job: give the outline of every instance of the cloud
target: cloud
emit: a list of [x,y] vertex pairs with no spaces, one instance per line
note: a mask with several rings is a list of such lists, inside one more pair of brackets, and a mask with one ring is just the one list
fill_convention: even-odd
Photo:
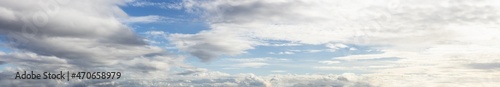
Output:
[[[326,69],[345,69],[354,68],[365,69],[371,73],[383,73],[392,72],[386,77],[395,83],[385,81],[384,86],[458,86],[455,84],[468,83],[463,85],[470,86],[499,84],[489,80],[483,83],[467,80],[457,80],[457,78],[478,79],[485,79],[489,76],[498,77],[490,74],[498,72],[484,66],[496,64],[488,64],[482,65],[482,63],[493,63],[498,62],[499,47],[498,32],[499,6],[499,1],[487,0],[477,2],[463,1],[434,1],[430,0],[378,1],[363,0],[355,1],[308,1],[304,0],[284,1],[267,1],[263,0],[235,1],[220,0],[208,1],[185,0],[184,7],[187,11],[203,15],[212,29],[205,32],[227,32],[236,33],[238,38],[247,38],[256,42],[277,41],[292,42],[307,45],[325,45],[332,43],[366,46],[372,49],[381,51],[381,53],[371,54],[349,55],[335,58],[331,60],[340,60],[351,66],[322,66],[317,68]],[[406,77],[400,78],[391,76],[414,74],[419,73],[426,77]],[[402,85],[397,82],[417,80],[408,85]],[[399,58],[396,60],[379,62],[385,58]],[[334,48],[345,47],[343,46],[329,45]],[[237,51],[244,51],[249,49],[240,49]],[[261,44],[253,45],[246,44],[250,46],[258,46]],[[480,69],[481,72],[472,72]],[[227,45],[218,47],[231,47]]]
[[127,3],[127,5],[137,7],[147,7],[149,6],[156,7],[164,9],[181,9],[182,7],[183,6],[179,3],[175,3],[159,2],[151,2],[144,0],[131,0],[131,1]]
[[166,33],[162,31],[148,31],[144,33],[152,36],[166,36]]
[[221,55],[235,55],[239,54],[246,53],[245,50],[252,49],[254,49],[253,45],[257,44],[257,42],[252,41],[247,38],[243,37],[239,37],[236,33],[227,32],[223,31],[224,32],[212,31],[203,31],[197,34],[171,34],[169,35],[169,39],[171,42],[173,44],[182,51],[185,51],[201,59],[201,61],[206,62],[210,61]]
[[200,73],[207,72],[208,70],[207,69],[199,68],[189,68],[185,71],[180,73],[175,74],[178,75],[188,75]]
[[270,65],[268,63],[256,62],[246,62],[248,63],[244,63],[236,64],[235,67],[239,67],[246,68],[246,67],[253,68],[259,68],[263,66]]
[[[388,45],[403,50],[423,49],[439,42],[451,39],[456,30],[444,28],[450,23],[461,23],[465,21],[456,21],[459,19],[466,19],[472,22],[478,21],[493,22],[496,20],[495,12],[488,12],[485,10],[495,10],[492,8],[487,8],[484,6],[472,6],[468,7],[464,4],[460,2],[436,2],[439,3],[449,3],[448,5],[432,4],[427,7],[423,4],[427,2],[414,3],[412,0],[396,2],[388,1],[381,2],[363,1],[366,4],[354,4],[357,2],[343,1],[270,1],[254,0],[242,2],[238,2],[218,0],[211,2],[189,0],[185,2],[185,8],[190,11],[202,13],[209,22],[212,28],[224,27],[224,31],[243,34],[250,37],[266,40],[279,40],[295,42],[303,44],[323,44],[333,42],[337,42],[350,44],[371,45]],[[481,10],[482,14],[474,14],[469,11]],[[475,4],[483,5],[484,3],[479,2]],[[398,4],[392,7],[391,3]],[[491,19],[485,19],[480,17],[493,18]],[[454,9],[465,9],[463,10],[452,10]],[[216,29],[215,30],[220,31],[223,29]],[[414,5],[405,5],[407,4],[416,4]],[[465,18],[466,15],[471,18]]]
[[290,62],[290,60],[289,59],[281,58],[263,57],[265,58],[227,58],[220,60],[227,63],[229,65],[223,65],[228,67],[225,69],[233,69],[250,68],[260,68],[264,66],[273,65],[278,65],[282,63]]
[[338,50],[341,49],[349,47],[349,46],[342,44],[338,43],[334,44],[329,43],[324,45],[329,48],[331,49],[328,51],[332,51],[333,52]]
[[317,63],[328,64],[336,64],[341,62],[339,61],[320,61]]
[[279,55],[288,54],[296,54],[293,52],[289,51],[286,51],[282,52],[273,53],[275,52],[269,52],[269,54],[281,54]]
[[283,44],[270,44],[267,46],[300,46],[301,44],[287,43]]
[[[49,72],[62,71],[121,71],[124,73],[130,73],[126,77],[136,77],[139,73],[147,75],[142,77],[147,77],[152,73],[165,73],[173,66],[184,66],[183,62],[184,58],[180,56],[169,54],[159,47],[149,45],[129,27],[118,20],[129,16],[119,7],[124,5],[126,1],[117,0],[107,1],[94,0],[84,1],[51,0],[47,1],[14,1],[2,0],[0,4],[0,27],[0,33],[3,38],[7,38],[3,41],[13,52],[0,54],[0,62],[10,64],[0,73],[1,77],[0,82],[2,86],[16,86],[25,80],[15,80],[11,77],[15,72],[22,71],[45,71]],[[85,80],[81,80],[64,84],[55,80],[38,80],[28,84],[23,84],[23,86],[35,85],[40,86],[50,86],[93,85],[114,81],[105,80],[93,81]],[[150,22],[160,16],[144,16],[146,17],[132,18],[129,22]]]
[[[125,81],[102,81],[88,80],[72,82],[65,84],[54,81],[27,81],[34,84],[44,84],[41,86],[107,86],[118,85],[131,86],[138,85],[185,86],[318,86],[472,86],[496,86],[499,81],[498,73],[492,66],[497,66],[500,43],[498,32],[498,1],[488,0],[475,2],[467,1],[435,1],[431,0],[379,1],[362,0],[358,1],[308,1],[304,0],[284,1],[255,0],[243,1],[229,1],[225,0],[205,1],[186,0],[182,2],[182,8],[189,12],[202,15],[211,29],[194,34],[169,34],[168,38],[179,50],[187,52],[206,62],[214,60],[219,56],[244,54],[249,50],[261,45],[269,45],[268,41],[282,41],[296,44],[313,45],[328,45],[332,43],[367,46],[383,52],[378,54],[349,55],[335,58],[327,61],[343,60],[338,64],[347,64],[347,66],[318,66],[313,68],[329,70],[363,69],[370,72],[369,79],[358,78],[354,75],[292,75],[256,76],[252,74],[232,75],[221,73],[207,73],[194,69],[179,73],[179,78],[172,79],[167,77],[164,71],[169,70],[171,66],[182,66],[183,57],[170,55],[161,48],[147,45],[143,38],[138,36],[118,19],[129,17],[119,6],[127,5],[127,1],[103,1],[99,0],[87,1],[9,1],[5,0],[0,2],[0,34],[9,40],[7,44],[14,52],[0,55],[0,62],[15,65],[0,73],[0,82],[2,86],[15,86],[23,81],[7,78],[16,71],[31,70],[49,71],[66,70],[133,70],[132,73],[150,73],[143,76],[133,76]],[[252,61],[239,63],[239,67],[261,67],[273,63]],[[155,15],[136,18],[131,22],[149,22],[154,21]],[[381,59],[394,57],[399,59],[387,62],[375,61]],[[154,3],[136,5],[136,6],[159,5]],[[138,78],[147,78],[154,81],[143,81]],[[346,47],[333,44],[333,48]]]
[[121,20],[121,22],[126,23],[153,23],[162,21],[168,18],[156,15],[148,15],[146,16],[140,16],[134,17],[130,17],[126,19]]
[[[355,7],[351,5],[343,5],[338,3],[353,4],[352,2],[320,1],[268,1],[254,0],[242,2],[237,2],[217,0],[212,2],[196,1],[189,0],[184,2],[184,8],[191,12],[200,13],[207,19],[212,29],[206,32],[224,32],[237,34],[232,38],[251,38],[245,40],[254,40],[254,42],[260,42],[260,40],[271,40],[286,41],[301,44],[311,44],[315,45],[333,42],[352,44],[362,44],[375,43],[370,45],[389,44],[393,45],[398,43],[385,43],[383,40],[401,39],[399,38],[386,37],[386,35],[393,35],[401,32],[398,31],[394,32],[393,28],[398,28],[399,26],[384,28],[391,25],[384,25],[383,29],[378,18],[380,18],[385,23],[391,24],[394,21],[400,21],[395,19],[388,21],[382,18],[387,17],[382,10],[379,15],[374,13],[385,8],[385,4],[366,1],[369,4],[362,4]],[[358,13],[372,13],[375,15],[361,15]],[[255,44],[245,43],[240,43],[250,46],[256,46]],[[213,54],[206,52],[196,53],[199,54]],[[377,10],[368,10],[374,6]],[[418,27],[422,25],[415,25],[411,24],[411,27],[416,26]],[[240,49],[237,51],[243,51],[249,49]],[[409,35],[408,39],[415,36]],[[362,21],[367,23],[361,23],[356,21]],[[433,30],[428,31],[433,33]],[[222,49],[223,46],[218,46]],[[336,7],[329,7],[333,5]],[[412,29],[406,29],[411,31]],[[231,48],[229,46],[225,48]]]
[[[172,76],[172,77],[165,79],[154,79],[156,80],[148,79],[127,79],[127,82],[115,82],[115,86],[164,86],[187,87],[236,87],[234,86],[241,87],[299,87],[308,86],[312,87],[335,86],[358,87],[370,87],[374,86],[362,80],[368,79],[367,77],[350,74],[334,75],[329,74],[325,75],[314,74],[308,75],[296,75],[292,74],[286,75],[277,75],[259,76],[252,74],[229,74],[217,72],[211,71],[213,72],[207,72],[189,75]],[[177,79],[171,79],[175,77]]]
[[[81,66],[87,65],[102,64],[104,63],[98,63],[98,60],[114,59],[119,58],[138,56],[145,54],[161,52],[160,49],[153,47],[147,47],[145,43],[126,26],[113,18],[116,16],[120,16],[127,15],[114,4],[119,4],[122,2],[88,1],[76,1],[71,3],[61,4],[55,1],[45,3],[41,2],[20,3],[5,1],[1,8],[17,9],[12,11],[16,14],[16,20],[12,21],[1,20],[0,24],[5,25],[1,28],[0,32],[10,39],[11,44],[7,44],[16,49],[28,51],[41,55],[48,56],[53,56],[61,58],[68,59],[70,63],[86,63]],[[78,6],[87,6],[82,4],[76,5],[72,5],[75,3],[85,3],[94,4],[100,9],[92,9],[88,11],[82,9]],[[31,10],[40,7],[32,7],[31,4],[42,5],[40,6],[51,5],[55,5],[54,9],[46,8],[40,8],[43,10]],[[40,22],[33,19],[40,19]],[[39,12],[41,16],[36,16]],[[44,14],[47,12],[55,12],[51,13]]]
[[325,46],[332,49],[336,49],[345,48],[349,46],[342,44],[338,43],[336,44],[326,44]]
[[141,33],[145,38],[144,40],[150,45],[161,46],[167,44],[168,44],[167,39],[167,37],[169,33],[163,31],[159,31],[153,30],[152,31],[148,31]]
[[278,73],[283,73],[288,71],[282,70],[273,70],[269,72]]
[[352,55],[346,56],[333,58],[331,59],[344,60],[349,61],[362,60],[377,59],[390,58],[397,57],[401,57],[413,55],[419,55],[411,52],[400,52],[385,50],[387,51],[382,51],[385,53],[373,54],[368,54]]
[[228,58],[223,60],[225,60],[233,62],[280,62],[289,61],[289,59],[281,58],[263,57],[265,58]]
[[469,64],[469,67],[477,69],[499,69],[500,63],[472,63],[474,64]]

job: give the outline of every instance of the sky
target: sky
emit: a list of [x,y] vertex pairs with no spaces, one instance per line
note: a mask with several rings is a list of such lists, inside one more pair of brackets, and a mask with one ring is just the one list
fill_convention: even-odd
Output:
[[[31,1],[25,0],[0,0],[0,86],[156,86],[179,87],[331,87],[433,87],[437,86],[454,87],[489,87],[500,85],[500,28],[500,2],[493,0],[470,1],[466,0],[352,0],[348,1],[338,0],[87,0],[83,1],[66,0]],[[13,78],[16,72],[23,71],[53,72],[64,71],[114,71],[123,72],[124,78],[117,80],[80,80],[68,81],[46,80],[21,80]],[[20,84],[26,82],[30,84]]]

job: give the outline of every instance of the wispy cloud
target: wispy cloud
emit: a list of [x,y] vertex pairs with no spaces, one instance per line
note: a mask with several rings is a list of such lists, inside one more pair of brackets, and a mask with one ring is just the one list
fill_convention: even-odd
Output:
[[121,20],[121,22],[126,23],[151,23],[160,22],[165,20],[168,19],[168,18],[156,15],[150,15],[146,16],[143,16],[131,17]]

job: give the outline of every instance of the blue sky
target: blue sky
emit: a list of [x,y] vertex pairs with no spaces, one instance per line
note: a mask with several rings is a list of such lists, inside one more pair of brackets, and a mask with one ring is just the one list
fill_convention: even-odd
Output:
[[[211,70],[220,71],[233,74],[242,73],[254,73],[260,75],[287,73],[295,74],[318,73],[326,74],[331,73],[339,74],[344,72],[363,73],[363,72],[355,70],[317,70],[310,67],[318,65],[317,61],[332,59],[336,57],[354,54],[360,54],[377,53],[375,52],[366,52],[366,50],[373,50],[366,46],[362,46],[350,45],[349,47],[359,49],[354,51],[347,48],[340,49],[334,52],[295,52],[293,51],[312,50],[324,50],[329,48],[323,45],[311,45],[298,44],[290,46],[256,46],[254,49],[248,50],[243,54],[228,56],[221,56],[216,60],[209,62],[202,62],[194,56],[189,56],[186,62],[198,67],[205,68]],[[160,31],[169,34],[175,33],[186,34],[194,34],[204,30],[208,30],[210,28],[206,21],[202,20],[201,14],[191,13],[186,12],[185,9],[165,8],[153,5],[147,5],[143,6],[122,6],[121,8],[130,16],[144,16],[155,15],[167,18],[169,19],[159,20],[152,23],[139,23],[129,24],[129,26],[133,27],[136,33],[144,36],[142,37],[148,37],[145,33],[152,31]],[[269,63],[265,63],[265,65],[255,65],[255,67],[230,67],[239,64],[232,61],[226,61],[229,59],[253,59],[255,58],[282,59],[289,60],[285,62]],[[164,38],[151,38],[152,40],[164,42],[165,43],[155,45],[163,47],[169,47],[169,41]],[[154,1],[148,1],[148,3],[175,4],[183,1]],[[291,42],[287,41],[267,40],[270,43],[285,44]],[[180,54],[186,54],[185,52],[181,52],[177,49],[166,49],[173,53]],[[288,54],[280,54],[280,52],[292,52]],[[271,72],[273,71],[287,71],[285,72]]]
[[[296,74],[304,74],[308,73],[315,74],[328,74],[330,73],[339,74],[347,72],[356,73],[367,73],[360,70],[318,70],[310,67],[319,66],[318,61],[334,59],[335,57],[360,54],[380,53],[375,51],[367,52],[375,49],[371,49],[367,46],[347,45],[351,48],[354,48],[358,50],[349,50],[349,48],[343,48],[333,52],[327,51],[321,51],[330,49],[324,45],[312,45],[298,44],[290,46],[257,46],[253,49],[249,50],[242,54],[229,56],[230,55],[222,56],[215,60],[210,62],[202,62],[194,56],[189,56],[186,62],[195,66],[202,68],[234,74],[243,73],[254,73],[258,75],[279,74],[287,73]],[[195,21],[202,15],[185,12],[184,9],[167,8],[163,8],[155,6],[140,6],[136,7],[132,6],[124,6],[121,8],[131,16],[142,16],[155,15],[164,17],[173,18],[158,21],[153,23],[138,23],[130,24],[128,25],[134,27],[135,32],[140,34],[152,31],[161,31],[167,34],[175,33],[188,34],[194,34],[204,30],[210,29],[206,22],[202,21]],[[251,60],[255,58],[280,59],[286,59],[286,62],[266,63],[263,65],[257,65],[245,67],[230,67],[239,64],[232,61],[226,61],[229,59],[247,59]],[[162,44],[155,44],[158,46],[164,47],[173,46],[168,44],[169,41],[163,38],[152,38],[152,40],[166,42]],[[267,43],[273,43],[282,44],[291,43],[288,41],[284,41],[268,40]],[[175,49],[165,49],[177,54],[187,54],[174,48]],[[153,3],[174,4],[179,2],[175,1],[171,2],[151,1]],[[321,52],[296,52],[299,51],[305,51],[307,50],[317,50]],[[272,72],[274,71],[286,71],[284,72]],[[149,37],[147,35],[141,34],[145,37]],[[282,52],[290,52],[288,54]]]

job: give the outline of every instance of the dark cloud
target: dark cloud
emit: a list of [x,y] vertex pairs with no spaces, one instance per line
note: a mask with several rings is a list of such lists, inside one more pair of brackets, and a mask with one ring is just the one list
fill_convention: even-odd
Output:
[[224,55],[235,55],[243,53],[245,53],[245,50],[252,49],[256,42],[251,41],[247,38],[237,36],[236,33],[213,32],[201,32],[203,33],[195,34],[171,34],[169,37],[170,41],[177,46],[180,50],[188,52],[192,55],[197,57],[202,60],[200,61],[207,62],[211,61],[213,60],[219,56]]
[[[163,54],[162,48],[156,47],[150,47],[126,25],[117,20],[128,16],[118,6],[126,2],[121,0],[107,1],[92,0],[90,1],[67,1],[64,3],[59,0],[50,0],[46,2],[33,1],[27,2],[13,2],[4,0],[0,5],[0,11],[8,13],[0,16],[0,25],[5,25],[0,28],[0,33],[9,39],[7,39],[8,45],[14,49],[33,53],[41,57],[52,57],[63,60],[66,64],[73,65],[84,68],[84,67],[107,66],[115,64],[119,61],[123,61],[134,58],[140,58],[140,56],[147,56],[151,54]],[[27,62],[31,62],[26,60],[11,59],[12,61]],[[41,62],[31,61],[32,62],[40,63]]]
[[177,75],[189,75],[199,73],[207,72],[207,69],[202,69],[193,67],[192,68],[188,68],[183,72],[175,74]]
[[12,65],[4,70],[0,74],[4,76],[10,76],[7,78],[0,78],[0,86],[99,86],[98,84],[108,83],[111,81],[95,80],[81,80],[74,82],[61,82],[49,80],[39,80],[27,81],[31,84],[20,84],[25,80],[12,80],[13,73],[19,71],[45,71],[49,72],[60,71],[122,71],[128,77],[137,76],[132,73],[148,74],[154,72],[167,72],[171,66],[182,65],[183,57],[167,54],[161,47],[150,46],[143,41],[144,38],[138,36],[131,28],[124,24],[118,19],[127,18],[128,16],[119,6],[125,4],[126,0],[112,0],[108,1],[96,0],[81,1],[77,0],[60,0],[34,1],[24,0],[20,1],[0,0],[0,35],[5,38],[6,46],[15,51],[0,54],[0,64],[8,63]]

